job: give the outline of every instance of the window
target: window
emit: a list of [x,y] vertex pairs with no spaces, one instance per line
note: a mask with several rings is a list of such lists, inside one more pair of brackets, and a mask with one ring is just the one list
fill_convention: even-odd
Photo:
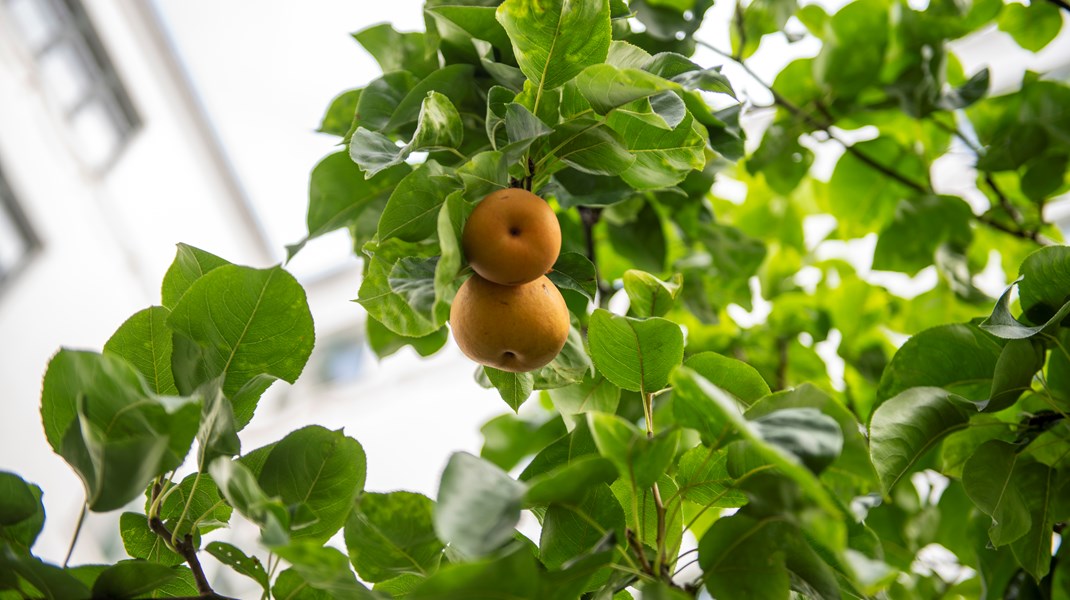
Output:
[[4,0],[23,39],[35,59],[44,88],[69,124],[78,151],[91,167],[102,169],[110,165],[118,155],[125,142],[140,125],[140,120],[80,1],[76,0]]
[[3,288],[13,275],[24,266],[30,256],[38,246],[38,242],[16,202],[11,189],[4,178],[4,174],[0,170],[0,288]]

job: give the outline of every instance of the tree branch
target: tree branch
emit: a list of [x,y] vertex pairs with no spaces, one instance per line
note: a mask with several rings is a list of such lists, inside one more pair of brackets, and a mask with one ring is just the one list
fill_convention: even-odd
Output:
[[[166,544],[174,549],[188,564],[193,574],[197,588],[200,593],[200,600],[208,599],[213,600],[235,600],[216,594],[206,578],[197,555],[197,549],[193,543],[193,538],[191,534],[186,534],[179,539],[174,533],[170,531],[161,519],[155,514],[151,514],[148,519],[149,528],[160,537]],[[151,505],[155,503],[162,491],[162,485],[158,479],[153,485]]]
[[593,229],[600,219],[602,211],[600,207],[579,206],[578,209],[585,234],[586,250],[587,257],[595,267],[595,276],[598,293],[597,301],[600,307],[607,308],[609,299],[613,293],[613,289],[602,279],[596,257],[596,247],[594,238]]
[[[695,39],[696,43],[727,59],[734,61],[749,75],[772,94],[775,104],[783,108],[815,129],[826,133],[830,139],[838,143],[850,154],[879,173],[919,193],[934,194],[932,187],[928,182],[924,184],[914,181],[892,168],[883,164],[851,144],[838,137],[832,129],[833,123],[829,121],[820,121],[773,89],[772,85],[765,82],[742,60],[702,40]],[[1012,228],[985,215],[974,215],[975,219],[980,223],[1018,238],[1029,240],[1041,245],[1051,245],[1055,243],[1038,232],[1025,229],[1020,212],[1013,206],[991,176],[986,173],[984,180],[997,199],[1000,205],[1019,227]],[[966,142],[976,152],[980,152],[968,139],[955,129],[934,120],[933,121]],[[823,111],[826,119],[832,118],[824,106],[819,103],[817,107]],[[1066,4],[1066,0],[1048,0],[1061,5]]]

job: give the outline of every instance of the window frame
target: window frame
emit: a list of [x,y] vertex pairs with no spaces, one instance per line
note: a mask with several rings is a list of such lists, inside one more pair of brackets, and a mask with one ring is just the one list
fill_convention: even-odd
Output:
[[[116,134],[116,144],[107,155],[98,162],[84,157],[79,157],[99,171],[106,171],[116,162],[137,132],[142,129],[143,122],[119,73],[108,53],[84,5],[82,0],[27,0],[45,4],[54,21],[54,31],[34,48],[23,36],[25,45],[35,64],[39,69],[45,57],[64,44],[73,50],[88,81],[87,87],[70,106],[58,107],[59,116],[69,125],[74,125],[81,111],[98,101],[102,105]],[[9,6],[14,0],[0,0]],[[21,27],[16,23],[16,30]]]

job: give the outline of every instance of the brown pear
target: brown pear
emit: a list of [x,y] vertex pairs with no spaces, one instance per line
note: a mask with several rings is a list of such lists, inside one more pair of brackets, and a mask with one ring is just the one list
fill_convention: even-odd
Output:
[[541,276],[533,281],[515,286],[498,285],[475,274],[462,285],[453,301],[450,314],[450,322],[453,335],[463,353],[480,364],[511,372],[525,372],[540,368],[554,359],[564,346],[570,327],[568,311],[562,295],[547,277]]
[[492,192],[477,205],[465,225],[462,237],[462,245],[466,257],[475,272],[485,279],[501,285],[516,285],[533,281],[549,271],[558,258],[561,246],[561,231],[554,212],[544,200],[528,191],[516,187]]

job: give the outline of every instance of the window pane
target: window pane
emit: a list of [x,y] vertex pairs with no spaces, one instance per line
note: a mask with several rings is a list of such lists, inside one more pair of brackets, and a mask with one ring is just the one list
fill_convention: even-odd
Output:
[[47,0],[8,0],[10,11],[18,28],[30,49],[35,52],[44,47],[47,42],[59,34],[59,22],[52,3]]
[[78,150],[87,163],[95,167],[104,166],[117,149],[121,138],[121,134],[111,113],[103,101],[98,98],[94,98],[79,109],[72,119],[72,125]]
[[40,69],[44,84],[63,109],[68,110],[72,108],[89,93],[92,83],[92,76],[83,57],[69,40],[64,41],[52,47],[40,57]]

